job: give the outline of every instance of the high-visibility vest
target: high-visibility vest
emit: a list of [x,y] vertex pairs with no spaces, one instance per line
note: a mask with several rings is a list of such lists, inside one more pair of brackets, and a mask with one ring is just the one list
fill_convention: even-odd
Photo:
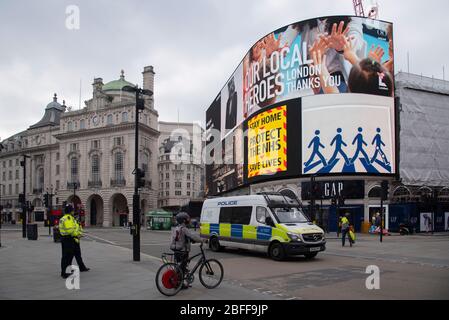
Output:
[[75,218],[76,228],[74,233],[74,237],[79,238],[82,236],[83,232],[83,230],[81,225]]
[[66,214],[60,219],[59,224],[59,229],[61,236],[70,236],[75,237],[77,226],[76,219],[75,221],[74,217],[69,214]]

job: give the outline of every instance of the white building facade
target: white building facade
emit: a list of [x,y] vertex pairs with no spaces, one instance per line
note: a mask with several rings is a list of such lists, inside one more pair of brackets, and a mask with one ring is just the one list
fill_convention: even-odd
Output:
[[[83,215],[86,226],[120,226],[132,220],[132,198],[134,190],[134,176],[135,132],[135,94],[123,91],[124,86],[136,86],[125,80],[123,70],[119,79],[105,84],[101,78],[94,79],[92,99],[86,101],[83,109],[74,111],[68,110],[66,106],[58,103],[55,95],[54,101],[47,106],[45,116],[39,123],[20,133],[2,142],[5,147],[0,154],[1,201],[5,208],[4,212],[17,215],[13,218],[18,221],[18,194],[23,192],[22,181],[22,169],[19,165],[22,153],[31,156],[27,161],[27,182],[26,199],[32,202],[36,211],[46,211],[42,206],[43,194],[47,192],[54,193],[53,206],[60,207],[64,202],[73,203]],[[140,189],[142,214],[142,221],[145,212],[157,206],[157,194],[158,178],[157,169],[158,153],[158,114],[154,107],[154,98],[143,96],[145,108],[139,115],[139,167],[145,170],[146,186]],[[143,89],[154,91],[154,68],[150,66],[143,69]],[[13,179],[9,179],[11,170]]]
[[202,155],[204,148],[203,139],[202,139],[204,131],[200,125],[195,123],[163,122],[159,122],[159,129],[160,133],[159,142],[159,160],[158,164],[159,180],[159,189],[158,206],[167,210],[176,212],[180,208],[189,204],[190,201],[196,201],[201,202],[204,198],[205,167],[202,160]]

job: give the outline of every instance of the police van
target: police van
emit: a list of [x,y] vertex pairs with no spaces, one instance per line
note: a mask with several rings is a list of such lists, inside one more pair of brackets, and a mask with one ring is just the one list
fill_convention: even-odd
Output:
[[323,230],[309,221],[301,208],[300,202],[284,196],[278,193],[274,194],[263,193],[255,195],[208,199],[204,202],[201,215],[200,233],[201,237],[209,239],[210,250],[219,251],[226,247],[230,247],[265,252],[274,260],[282,260],[288,256],[302,255],[309,259],[316,257],[319,252],[325,251],[326,240]]

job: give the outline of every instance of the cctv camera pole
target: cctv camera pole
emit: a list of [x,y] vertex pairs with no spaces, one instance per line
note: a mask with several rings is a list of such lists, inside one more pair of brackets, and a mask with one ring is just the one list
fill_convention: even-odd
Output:
[[133,237],[133,261],[140,261],[140,197],[138,191],[138,165],[139,131],[139,90],[136,86],[136,90],[135,94],[136,96],[135,119],[135,168],[134,184],[133,207],[133,224],[132,228],[134,228]]
[[135,111],[135,150],[134,155],[135,159],[134,178],[133,210],[133,224],[132,228],[133,234],[133,261],[140,261],[140,202],[139,189],[140,171],[138,167],[139,143],[139,111],[145,109],[144,101],[139,98],[140,94],[148,96],[152,96],[153,92],[149,90],[143,89],[139,89],[137,85],[135,87],[127,86],[123,87],[122,90],[127,92],[131,92],[135,93],[135,104],[136,102]]

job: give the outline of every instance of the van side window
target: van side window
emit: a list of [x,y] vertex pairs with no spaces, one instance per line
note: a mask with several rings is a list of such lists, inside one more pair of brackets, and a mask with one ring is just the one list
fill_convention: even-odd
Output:
[[232,220],[231,224],[245,225],[249,225],[251,220],[252,211],[253,207],[234,207],[233,209]]
[[221,208],[220,211],[219,223],[224,224],[231,224],[232,218],[232,207],[224,207],[226,208]]
[[226,207],[220,209],[220,214],[219,223],[228,224],[250,225],[252,211],[252,207]]
[[266,219],[269,215],[266,209],[267,208],[261,207],[257,207],[256,212],[256,218],[259,223],[266,224]]

